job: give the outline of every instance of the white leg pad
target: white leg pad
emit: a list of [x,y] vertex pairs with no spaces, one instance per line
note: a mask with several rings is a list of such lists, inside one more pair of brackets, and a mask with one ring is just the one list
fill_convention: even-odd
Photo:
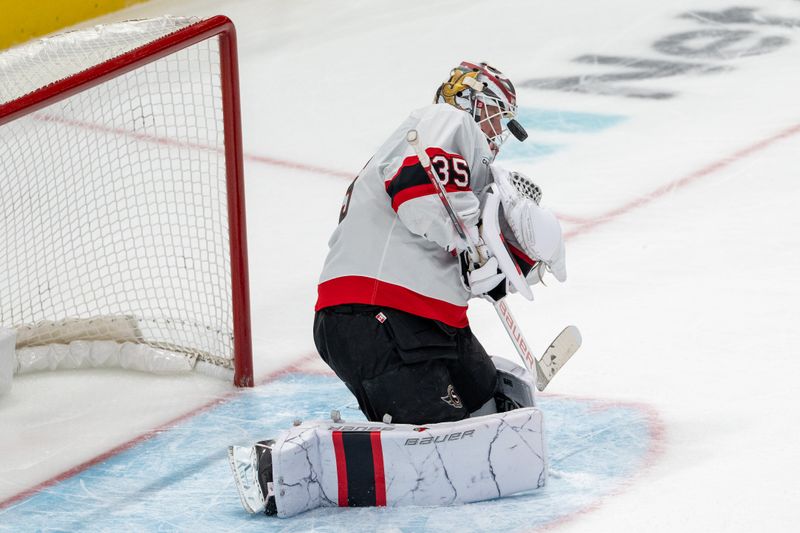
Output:
[[502,357],[492,356],[492,360],[497,370],[498,384],[498,391],[503,394],[521,407],[531,407],[535,406],[535,378],[530,371],[519,365]]
[[246,511],[251,514],[257,513],[263,511],[265,507],[265,497],[258,483],[258,464],[256,458],[256,454],[255,447],[250,447],[230,446],[228,449],[228,456],[230,465],[234,476],[234,480],[243,506]]
[[492,499],[544,487],[547,475],[542,412],[532,407],[455,422],[416,426],[403,424],[311,422],[294,427],[280,436],[272,448],[273,472],[278,517],[288,517],[319,506],[356,506],[447,505]]

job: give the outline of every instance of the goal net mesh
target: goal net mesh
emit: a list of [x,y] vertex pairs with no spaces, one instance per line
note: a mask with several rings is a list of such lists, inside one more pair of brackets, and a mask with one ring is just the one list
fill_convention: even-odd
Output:
[[[233,315],[219,41],[215,36],[0,126],[0,324],[25,333],[17,336],[32,345],[63,341],[63,331],[76,324],[80,339],[115,339],[138,342],[183,353],[230,368],[233,356]],[[166,18],[115,24],[44,39],[0,54],[0,105],[192,24],[189,18]]]

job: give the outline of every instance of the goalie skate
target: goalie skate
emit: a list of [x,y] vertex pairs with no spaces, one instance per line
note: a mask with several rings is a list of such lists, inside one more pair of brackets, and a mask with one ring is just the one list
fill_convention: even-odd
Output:
[[249,513],[253,514],[263,511],[268,515],[273,515],[277,513],[272,478],[271,447],[274,441],[261,441],[252,447],[229,446],[228,451],[229,461],[243,508]]

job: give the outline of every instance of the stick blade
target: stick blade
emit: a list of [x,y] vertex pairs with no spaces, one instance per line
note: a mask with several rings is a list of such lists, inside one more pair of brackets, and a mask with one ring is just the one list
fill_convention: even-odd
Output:
[[555,375],[581,346],[582,340],[580,332],[576,326],[568,326],[557,336],[546,350],[538,362],[537,369],[537,390],[543,391]]

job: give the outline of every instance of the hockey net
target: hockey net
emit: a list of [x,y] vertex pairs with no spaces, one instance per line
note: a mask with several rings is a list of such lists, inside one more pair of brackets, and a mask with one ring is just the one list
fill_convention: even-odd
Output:
[[[157,371],[165,354],[182,358],[187,365],[231,376],[237,386],[252,386],[252,368],[235,35],[231,21],[220,16],[202,20],[172,17],[117,23],[44,39],[0,53],[0,326],[16,331],[17,372],[39,368],[98,366],[115,358],[149,358],[155,361],[122,366]],[[49,347],[31,355],[30,348]]]

